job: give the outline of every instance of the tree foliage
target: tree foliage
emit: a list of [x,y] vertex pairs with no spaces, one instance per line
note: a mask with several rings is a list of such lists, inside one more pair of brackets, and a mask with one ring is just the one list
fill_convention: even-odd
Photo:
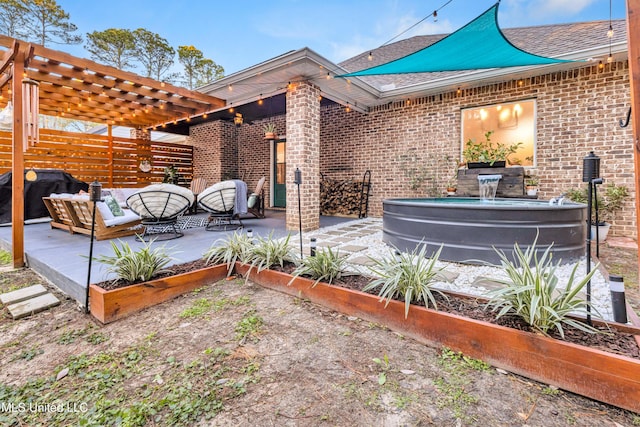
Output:
[[26,9],[24,6],[22,1],[18,0],[0,0],[0,33],[4,34],[10,37],[17,38],[26,38],[25,28],[26,24]]
[[169,45],[168,41],[157,34],[142,28],[139,28],[132,32],[135,46],[135,57],[145,68],[147,77],[151,77],[157,80],[163,80],[169,71],[174,62],[175,53],[175,49]]
[[82,42],[82,37],[73,33],[78,29],[73,23],[69,22],[69,15],[59,6],[55,0],[18,0],[25,11],[24,17],[27,38],[45,46],[49,43],[64,44],[78,44]]
[[130,30],[113,28],[102,31],[95,31],[91,33],[87,33],[87,43],[84,48],[91,53],[91,59],[104,64],[110,65],[122,70],[135,68],[134,60],[136,47],[133,34]]
[[191,45],[189,46],[179,46],[178,51],[179,62],[184,66],[184,84],[190,89],[220,78],[224,76],[224,68],[218,65],[213,61],[204,57],[203,52]]

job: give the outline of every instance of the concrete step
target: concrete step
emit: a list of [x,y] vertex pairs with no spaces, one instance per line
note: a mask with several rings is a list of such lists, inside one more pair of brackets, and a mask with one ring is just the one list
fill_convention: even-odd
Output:
[[46,294],[38,296],[34,298],[10,305],[7,307],[14,320],[15,319],[19,319],[39,312],[60,304],[60,302],[52,293],[46,293]]
[[5,293],[0,295],[0,302],[5,305],[9,305],[17,303],[32,298],[45,294],[49,291],[43,286],[39,284],[20,289],[11,292]]

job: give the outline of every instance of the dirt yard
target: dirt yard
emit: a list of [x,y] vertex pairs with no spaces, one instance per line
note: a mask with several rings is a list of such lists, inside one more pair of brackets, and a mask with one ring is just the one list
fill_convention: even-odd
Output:
[[[12,321],[3,307],[0,319],[0,425],[31,426],[100,425],[293,426],[629,426],[640,425],[640,415],[614,408],[496,369],[443,348],[432,348],[405,338],[379,325],[353,318],[349,318],[316,305],[236,279],[216,283],[104,327],[79,310],[75,302],[68,300],[50,310],[19,321]],[[44,281],[29,269],[0,272],[0,293]]]

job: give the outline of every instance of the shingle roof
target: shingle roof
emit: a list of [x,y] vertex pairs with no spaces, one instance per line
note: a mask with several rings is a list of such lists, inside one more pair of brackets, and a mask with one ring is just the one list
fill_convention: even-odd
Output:
[[[608,45],[610,41],[606,34],[609,27],[609,20],[579,23],[559,24],[503,29],[504,36],[514,45],[528,52],[543,56],[558,57],[565,55]],[[400,58],[424,48],[444,38],[447,34],[417,36],[386,45],[371,51],[373,55],[373,61],[368,60],[369,51],[338,64],[350,72],[368,68]],[[469,71],[447,72],[370,76],[360,78],[369,84],[379,89],[386,85],[394,84],[398,88],[431,81],[450,76],[463,75]],[[614,44],[626,41],[626,20],[615,20],[611,22],[614,32],[611,42]],[[587,59],[587,56],[579,56],[580,59]]]

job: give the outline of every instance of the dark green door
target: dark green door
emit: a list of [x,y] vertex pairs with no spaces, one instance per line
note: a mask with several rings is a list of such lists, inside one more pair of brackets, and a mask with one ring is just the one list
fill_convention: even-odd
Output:
[[274,145],[274,188],[273,207],[286,207],[286,141],[276,141]]

